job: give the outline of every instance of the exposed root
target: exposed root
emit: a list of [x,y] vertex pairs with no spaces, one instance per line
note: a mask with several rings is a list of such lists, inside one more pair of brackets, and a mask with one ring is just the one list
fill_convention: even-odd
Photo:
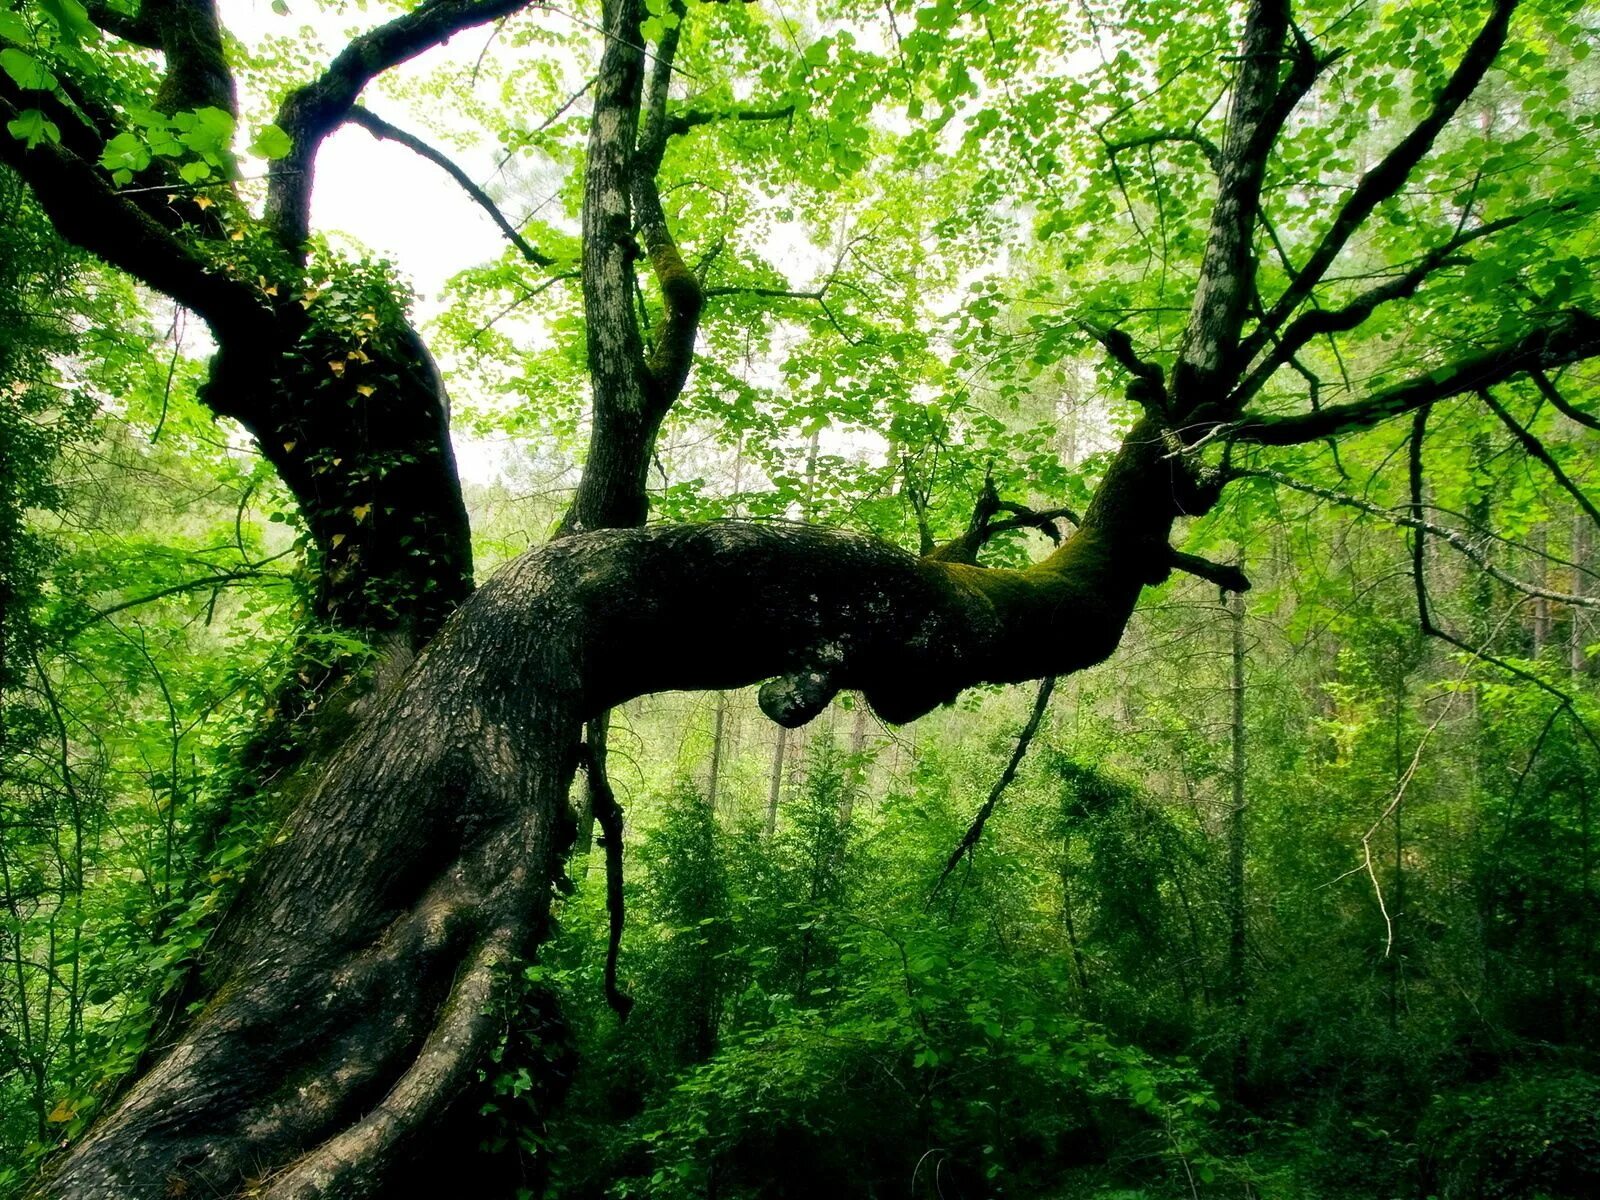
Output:
[[374,1110],[273,1177],[260,1194],[268,1200],[304,1200],[332,1196],[356,1200],[381,1190],[378,1166],[386,1161],[398,1142],[424,1128],[463,1090],[471,1072],[481,1060],[497,1025],[494,1000],[506,977],[502,965],[513,960],[520,940],[516,926],[502,925],[479,944],[454,984],[436,1025],[413,1062]]

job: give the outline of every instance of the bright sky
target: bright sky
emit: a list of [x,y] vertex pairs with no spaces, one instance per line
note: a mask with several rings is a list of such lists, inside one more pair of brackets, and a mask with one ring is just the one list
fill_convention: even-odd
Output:
[[[326,139],[316,164],[312,211],[312,228],[329,235],[343,234],[396,263],[418,292],[417,319],[423,326],[440,311],[443,286],[458,271],[500,256],[506,243],[488,216],[441,170],[404,147],[375,139],[361,128],[346,125]],[[304,29],[331,54],[344,45],[353,30],[368,28],[394,14],[389,5],[349,6],[344,13],[329,11],[312,0],[289,0],[289,16],[273,13],[270,0],[219,0],[223,26],[248,46],[258,46],[264,38],[294,36]],[[425,113],[393,97],[383,82],[426,74],[454,61],[469,65],[481,54],[487,34],[477,27],[387,73],[364,94],[362,102],[388,121],[433,143]],[[463,477],[487,483],[503,475],[504,447],[464,436],[457,430],[453,437]],[[486,141],[482,149],[441,148],[476,181],[485,181],[494,169],[493,143]],[[250,118],[271,115],[259,97],[241,96],[241,107]],[[560,14],[543,13],[540,20],[565,20]],[[252,131],[241,130],[246,142]]]
[[[438,310],[437,298],[445,282],[457,271],[500,254],[505,243],[486,214],[445,173],[401,146],[379,141],[357,127],[345,126],[326,140],[317,163],[312,217],[313,227],[325,233],[341,231],[358,237],[365,246],[397,262],[421,295],[419,318],[425,321]],[[371,27],[393,13],[387,6],[375,5],[363,13],[353,5],[343,14],[326,11],[310,0],[291,0],[288,17],[274,14],[269,0],[221,0],[220,10],[225,27],[249,46],[268,36],[288,36],[308,26],[330,51],[343,45],[352,27]],[[394,70],[389,76],[421,75],[453,60],[472,62],[482,49],[486,33],[476,28]],[[385,94],[376,83],[363,100],[384,119],[428,139],[422,114]],[[494,166],[487,147],[478,153],[449,150],[452,158],[477,180],[485,179]],[[264,107],[241,96],[246,111],[259,111]]]

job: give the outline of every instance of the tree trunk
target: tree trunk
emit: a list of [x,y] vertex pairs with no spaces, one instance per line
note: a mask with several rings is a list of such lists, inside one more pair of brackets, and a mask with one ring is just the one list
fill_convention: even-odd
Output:
[[716,696],[714,715],[713,736],[708,774],[706,798],[708,806],[715,812],[718,806],[718,793],[723,761],[726,721],[728,701],[726,691],[719,691]]
[[1236,1027],[1230,1075],[1234,1097],[1239,1095],[1248,1064],[1248,1046],[1244,1023],[1247,995],[1246,962],[1247,939],[1245,878],[1246,838],[1245,646],[1245,604],[1243,594],[1234,591],[1229,598],[1231,637],[1231,750],[1232,754],[1231,799],[1228,821],[1228,878],[1227,907],[1229,927],[1228,969],[1228,991]]
[[775,832],[786,773],[789,729],[781,725],[777,730],[770,772],[768,797],[764,821],[764,833],[770,838]]
[[885,720],[910,721],[979,681],[1014,682],[1098,663],[1114,649],[1143,583],[1162,574],[1172,507],[1143,502],[1168,490],[1134,486],[1134,475],[1165,467],[1158,442],[1132,436],[1076,534],[1050,558],[1023,571],[923,560],[873,540],[820,529],[737,523],[600,532],[563,539],[511,563],[465,605],[309,789],[239,905],[219,929],[205,964],[211,999],[65,1161],[44,1192],[64,1200],[155,1198],[184,1185],[194,1194],[232,1195],[267,1172],[262,1197],[374,1196],[468,1081],[496,1026],[495,1004],[539,939],[563,848],[565,807],[583,722],[634,696],[663,690],[736,688],[764,678],[762,708],[787,727],[817,716],[842,688],[857,688]]

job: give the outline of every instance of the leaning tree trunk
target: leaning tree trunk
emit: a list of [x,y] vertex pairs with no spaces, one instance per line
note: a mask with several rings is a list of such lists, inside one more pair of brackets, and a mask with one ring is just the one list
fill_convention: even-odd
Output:
[[1142,585],[1166,573],[1166,534],[1175,515],[1170,488],[1144,486],[1153,471],[1171,472],[1150,439],[1135,436],[1117,461],[1080,531],[1048,560],[1020,572],[917,558],[872,539],[811,528],[729,523],[589,533],[564,539],[516,560],[467,602],[307,793],[207,956],[210,1002],[48,1180],[43,1194],[62,1200],[137,1200],[168,1195],[377,1196],[467,1084],[496,1026],[495,1004],[542,935],[553,876],[572,834],[566,800],[585,720],[634,696],[662,690],[735,688],[765,678],[762,707],[786,725],[808,721],[843,688],[859,689],[884,719],[909,721],[978,681],[1014,681],[1083,668],[1113,650]]

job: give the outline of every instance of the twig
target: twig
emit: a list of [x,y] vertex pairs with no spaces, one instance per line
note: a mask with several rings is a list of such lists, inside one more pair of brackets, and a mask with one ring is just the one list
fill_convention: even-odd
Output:
[[1052,675],[1042,679],[1030,716],[1019,737],[1009,762],[976,815],[959,845],[951,853],[940,876],[928,898],[931,902],[962,858],[970,854],[980,839],[987,821],[992,814],[1006,788],[1012,781],[1042,721],[1057,678]]

